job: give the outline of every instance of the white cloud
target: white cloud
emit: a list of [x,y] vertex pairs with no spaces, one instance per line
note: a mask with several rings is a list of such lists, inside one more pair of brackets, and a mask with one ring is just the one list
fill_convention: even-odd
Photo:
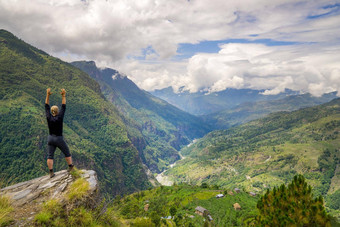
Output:
[[[287,88],[298,91],[309,92],[314,95],[319,96],[325,93],[335,91],[340,91],[340,65],[337,63],[340,58],[340,46],[326,47],[315,44],[310,44],[295,46],[277,46],[269,47],[262,44],[246,44],[232,43],[223,45],[222,44],[220,53],[211,54],[203,53],[197,54],[189,59],[187,63],[164,62],[160,65],[148,64],[135,64],[132,71],[128,65],[123,71],[128,71],[134,81],[144,81],[138,84],[148,90],[165,87],[172,85],[177,89],[183,85],[188,91],[195,92],[201,90],[205,90],[211,92],[221,91],[227,88],[242,88],[265,89],[264,94],[269,95],[277,94],[284,91]],[[188,66],[184,70],[184,65]],[[143,78],[138,78],[142,75]]]
[[[100,65],[113,67],[129,75],[138,85],[147,90],[172,86],[176,89],[184,86],[191,91],[206,89],[212,92],[228,87],[240,88],[245,87],[266,89],[265,94],[274,94],[286,88],[309,91],[316,95],[333,90],[339,91],[339,63],[335,60],[339,58],[340,22],[339,1],[335,0],[310,1],[306,0],[256,0],[233,1],[217,0],[193,0],[189,1],[179,0],[145,0],[141,1],[127,0],[108,1],[104,0],[33,0],[29,1],[11,0],[0,0],[0,27],[8,30],[28,42],[67,61],[84,59],[97,61]],[[267,39],[303,43],[298,45],[273,47],[257,44],[223,44],[219,53],[210,54],[198,53],[187,60],[176,62],[169,60],[174,56],[180,43],[198,43],[205,40],[224,40],[227,39]],[[142,61],[135,58],[145,55],[146,60]],[[154,51],[142,52],[149,47]]]

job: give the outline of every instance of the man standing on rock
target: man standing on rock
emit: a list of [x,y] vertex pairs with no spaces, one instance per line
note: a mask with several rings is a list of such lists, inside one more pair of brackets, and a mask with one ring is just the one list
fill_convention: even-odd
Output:
[[74,165],[72,163],[72,158],[68,147],[64,140],[62,133],[63,131],[63,121],[64,115],[66,108],[66,93],[65,89],[61,89],[62,100],[62,104],[60,112],[58,106],[52,106],[50,109],[49,102],[49,98],[52,93],[50,88],[48,88],[46,97],[45,106],[46,116],[48,124],[49,131],[48,142],[48,146],[47,165],[49,169],[50,178],[55,176],[53,169],[53,165],[54,153],[57,147],[64,153],[66,161],[69,167],[68,169],[69,173],[73,169]]

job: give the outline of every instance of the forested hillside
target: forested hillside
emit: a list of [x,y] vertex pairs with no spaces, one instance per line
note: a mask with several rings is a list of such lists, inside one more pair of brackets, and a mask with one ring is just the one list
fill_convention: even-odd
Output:
[[102,91],[106,98],[113,103],[125,117],[130,119],[124,123],[129,127],[139,131],[143,136],[143,140],[138,140],[133,137],[129,137],[140,152],[143,161],[149,168],[153,172],[159,172],[164,170],[168,165],[179,159],[178,150],[185,145],[189,144],[194,138],[200,138],[210,131],[208,124],[202,124],[201,120],[197,117],[189,114],[177,108],[141,89],[124,75],[115,70],[108,68],[102,69],[98,69],[94,62],[79,61],[71,63],[87,73],[99,83]]
[[226,130],[214,131],[190,146],[182,150],[185,159],[178,162],[173,168],[165,173],[176,182],[189,182],[195,184],[207,183],[227,187],[240,187],[250,190],[259,192],[280,184],[289,182],[296,173],[302,174],[315,189],[315,195],[325,195],[326,206],[339,218],[339,200],[335,199],[340,193],[340,176],[339,171],[340,161],[340,98],[325,104],[292,112],[281,112],[269,115],[268,117]]
[[[85,73],[69,64],[50,56],[44,52],[33,47],[20,40],[5,30],[0,30],[0,118],[1,122],[0,131],[0,179],[5,185],[23,181],[47,174],[46,155],[48,129],[44,111],[46,88],[51,87],[53,93],[50,99],[50,104],[61,104],[60,88],[66,88],[67,108],[64,120],[64,136],[73,156],[75,165],[81,168],[93,169],[97,172],[101,186],[104,192],[108,192],[112,195],[125,193],[147,188],[150,184],[145,173],[137,151],[128,138],[128,132],[124,123],[124,118],[115,107],[102,95],[99,84]],[[55,170],[66,168],[66,163],[61,152],[56,150]],[[138,131],[134,137],[138,138]]]

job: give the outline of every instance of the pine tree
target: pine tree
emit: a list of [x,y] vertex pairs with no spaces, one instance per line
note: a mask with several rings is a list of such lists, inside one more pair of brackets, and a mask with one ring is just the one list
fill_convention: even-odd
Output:
[[256,216],[256,221],[259,226],[331,226],[330,221],[330,216],[326,213],[322,196],[313,198],[312,190],[311,186],[306,183],[305,178],[301,175],[296,175],[291,183],[286,187],[283,183],[279,188],[274,187],[272,191],[268,189],[264,195],[260,199],[257,204],[260,215]]

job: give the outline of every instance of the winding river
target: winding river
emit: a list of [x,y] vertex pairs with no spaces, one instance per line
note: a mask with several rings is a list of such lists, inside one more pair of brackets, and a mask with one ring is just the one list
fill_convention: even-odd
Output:
[[[168,169],[165,170],[156,176],[157,181],[162,185],[167,186],[172,186],[174,182],[170,179],[171,178],[163,174],[168,170]],[[177,162],[186,158],[187,157],[182,156],[179,152],[180,157],[181,158],[169,166],[169,169],[172,168],[176,165]],[[194,139],[191,143],[187,145],[188,147],[195,143],[197,140],[198,139]]]

